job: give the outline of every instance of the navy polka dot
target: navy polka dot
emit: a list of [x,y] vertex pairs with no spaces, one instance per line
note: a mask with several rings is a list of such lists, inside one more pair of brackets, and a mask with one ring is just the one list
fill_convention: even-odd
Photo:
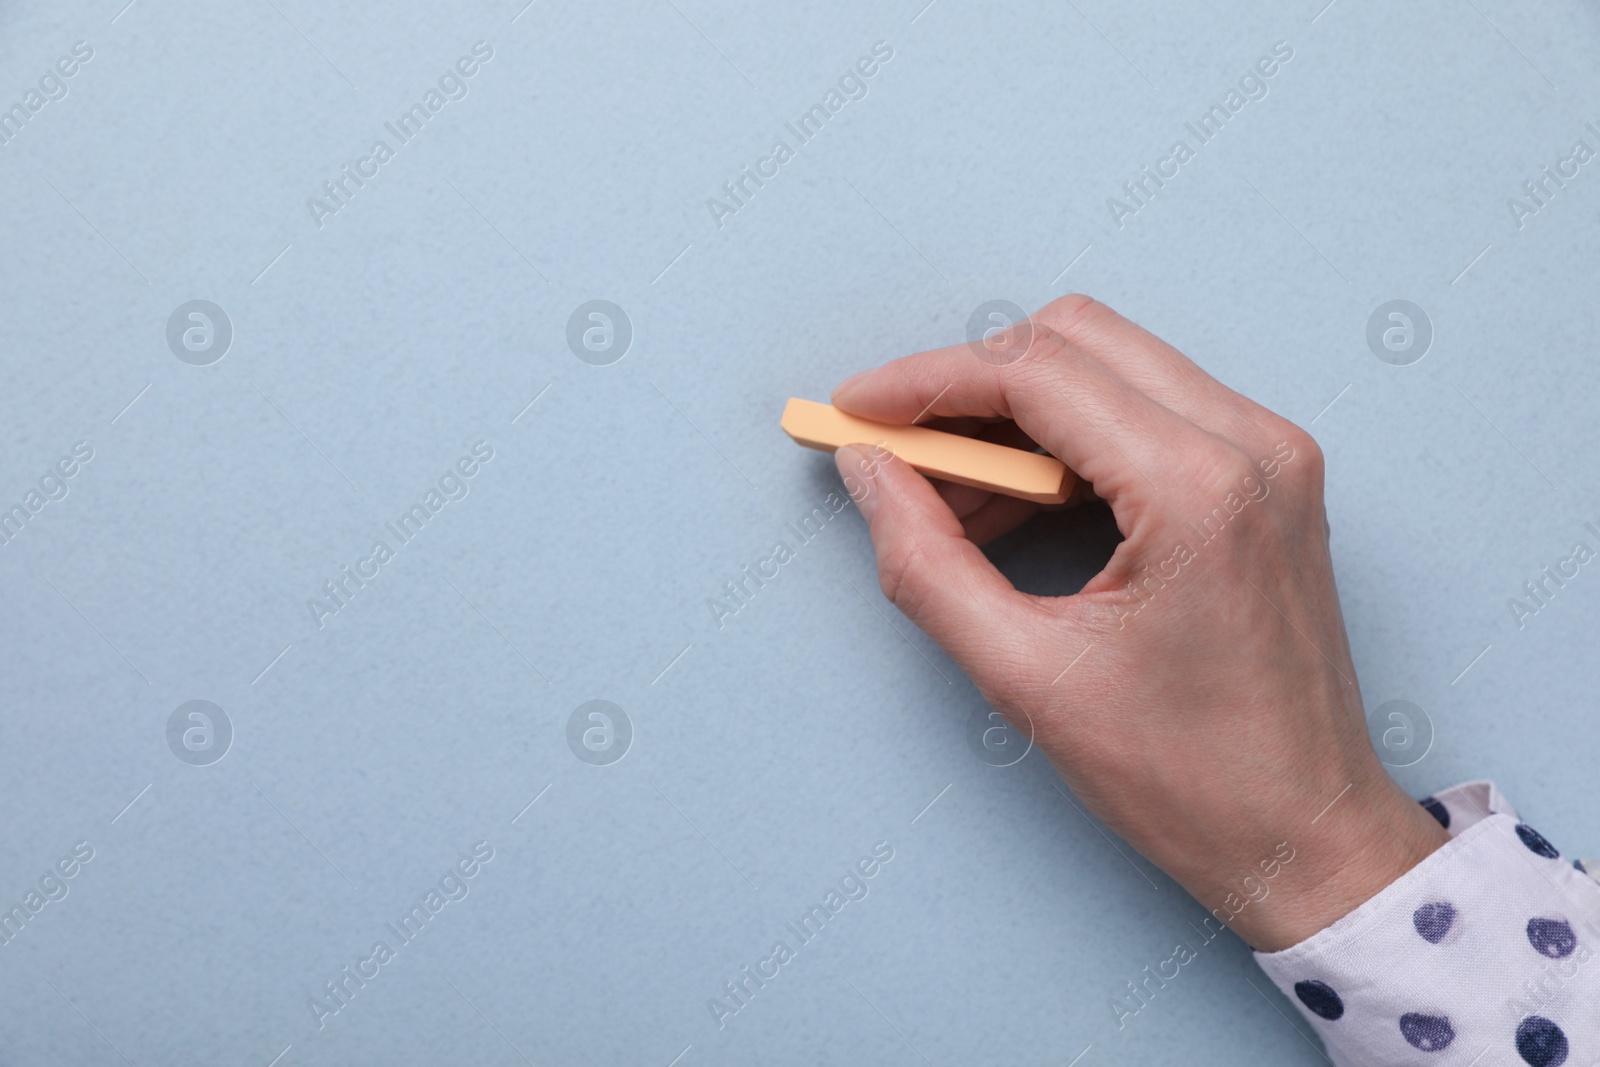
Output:
[[1331,1021],[1339,1019],[1344,1013],[1344,1005],[1337,992],[1325,983],[1315,980],[1303,980],[1295,983],[1294,990],[1299,1000],[1312,1012],[1323,1019]]
[[1523,823],[1518,823],[1515,829],[1516,834],[1527,848],[1539,855],[1549,858],[1559,858],[1559,851],[1533,828]]
[[1409,1044],[1420,1050],[1429,1052],[1442,1050],[1452,1043],[1456,1035],[1450,1020],[1446,1017],[1417,1013],[1406,1013],[1400,1017],[1399,1026],[1402,1035]]
[[1456,908],[1448,902],[1437,902],[1425,904],[1416,909],[1413,915],[1413,924],[1416,931],[1422,938],[1433,944],[1438,944],[1447,935],[1454,923],[1458,913]]
[[1570,923],[1563,920],[1536,918],[1529,920],[1526,929],[1528,939],[1533,948],[1544,956],[1554,959],[1563,958],[1572,954],[1576,948],[1578,939]]
[[1517,1050],[1524,1061],[1532,1067],[1558,1067],[1567,1060],[1569,1053],[1569,1042],[1562,1029],[1549,1019],[1539,1016],[1528,1016],[1517,1028],[1515,1039]]
[[1440,824],[1444,828],[1448,829],[1451,821],[1449,813],[1443,804],[1431,795],[1419,802]]
[[1572,866],[1581,873],[1587,874],[1587,871],[1582,860],[1575,859],[1572,863]]

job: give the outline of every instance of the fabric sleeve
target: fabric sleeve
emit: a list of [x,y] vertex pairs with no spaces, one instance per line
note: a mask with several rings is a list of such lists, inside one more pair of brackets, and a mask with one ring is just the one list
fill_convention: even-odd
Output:
[[1588,872],[1600,866],[1568,858],[1522,819],[1491,781],[1463,784],[1420,802],[1451,833],[1451,840],[1355,911],[1297,945],[1279,952],[1255,954],[1259,965],[1316,1029],[1335,1065],[1389,1065],[1582,1067],[1600,1063],[1600,885]]

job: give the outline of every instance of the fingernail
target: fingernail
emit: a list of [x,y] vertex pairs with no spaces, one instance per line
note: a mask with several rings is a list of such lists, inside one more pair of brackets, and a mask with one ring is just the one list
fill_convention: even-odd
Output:
[[856,504],[865,519],[870,523],[879,503],[879,496],[871,484],[872,480],[868,454],[860,445],[845,445],[835,451],[835,463],[849,496]]
[[835,403],[839,401],[866,379],[871,372],[871,370],[856,373],[843,381],[832,391],[831,398]]

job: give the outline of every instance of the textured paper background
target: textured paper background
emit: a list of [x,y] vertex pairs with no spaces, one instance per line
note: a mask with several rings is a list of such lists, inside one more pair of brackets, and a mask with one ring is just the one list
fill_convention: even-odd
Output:
[[[785,396],[821,397],[846,373],[915,349],[960,341],[975,306],[1089,291],[1171,340],[1220,379],[1312,429],[1325,448],[1338,577],[1368,706],[1406,698],[1432,720],[1432,750],[1396,775],[1414,794],[1489,775],[1566,851],[1597,853],[1594,694],[1600,578],[1587,566],[1519,628],[1507,602],[1600,522],[1594,371],[1598,161],[1520,223],[1506,201],[1583,141],[1600,150],[1600,15],[1581,2],[1070,4],[727,2],[366,4],[111,2],[9,5],[0,19],[0,104],[20,103],[80,40],[94,53],[0,150],[5,229],[0,501],[10,508],[81,440],[94,454],[0,551],[4,591],[0,892],[9,909],[81,840],[95,855],[0,953],[0,1063],[681,1063],[1321,1063],[1313,1042],[1233,938],[1212,942],[1119,1031],[1110,1000],[1194,934],[1202,909],[1074,808],[1037,752],[1008,769],[985,765],[967,743],[983,701],[954,665],[880,597],[860,516],[843,510],[720,630],[706,602],[838,487],[830,464],[777,431]],[[495,456],[345,607],[318,627],[306,605],[480,440]],[[707,1005],[879,841],[894,859],[721,1030]],[[1070,592],[1115,542],[1103,521],[1067,515],[1013,536],[994,553],[1026,588]],[[321,1028],[309,1004],[479,841],[495,857]],[[1294,55],[1150,201],[1117,226],[1106,201],[1153,165],[1279,41]],[[1393,367],[1367,348],[1368,316],[1394,298],[1423,307],[1435,333],[1425,359]],[[621,706],[634,732],[624,760],[592,767],[567,746],[568,717],[593,698]],[[595,298],[624,308],[634,339],[619,362],[594,367],[567,348],[568,316]],[[168,747],[168,717],[197,698],[222,707],[235,735],[222,761],[190,767]],[[234,334],[223,359],[195,367],[168,349],[167,318],[194,298],[222,307]],[[494,54],[407,145],[385,130],[481,40]],[[785,130],[879,42],[894,54],[806,145]],[[395,155],[319,228],[306,202],[383,138]],[[794,155],[720,227],[706,203],[781,138]]]

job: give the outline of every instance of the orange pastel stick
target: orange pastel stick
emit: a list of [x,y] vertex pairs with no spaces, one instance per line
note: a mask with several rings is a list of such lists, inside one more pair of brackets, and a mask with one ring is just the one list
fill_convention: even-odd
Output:
[[797,398],[789,398],[780,425],[799,445],[830,452],[848,444],[876,445],[887,450],[927,476],[1045,504],[1064,502],[1075,483],[1075,476],[1058,458],[924,427],[885,424],[850,415],[830,405]]

